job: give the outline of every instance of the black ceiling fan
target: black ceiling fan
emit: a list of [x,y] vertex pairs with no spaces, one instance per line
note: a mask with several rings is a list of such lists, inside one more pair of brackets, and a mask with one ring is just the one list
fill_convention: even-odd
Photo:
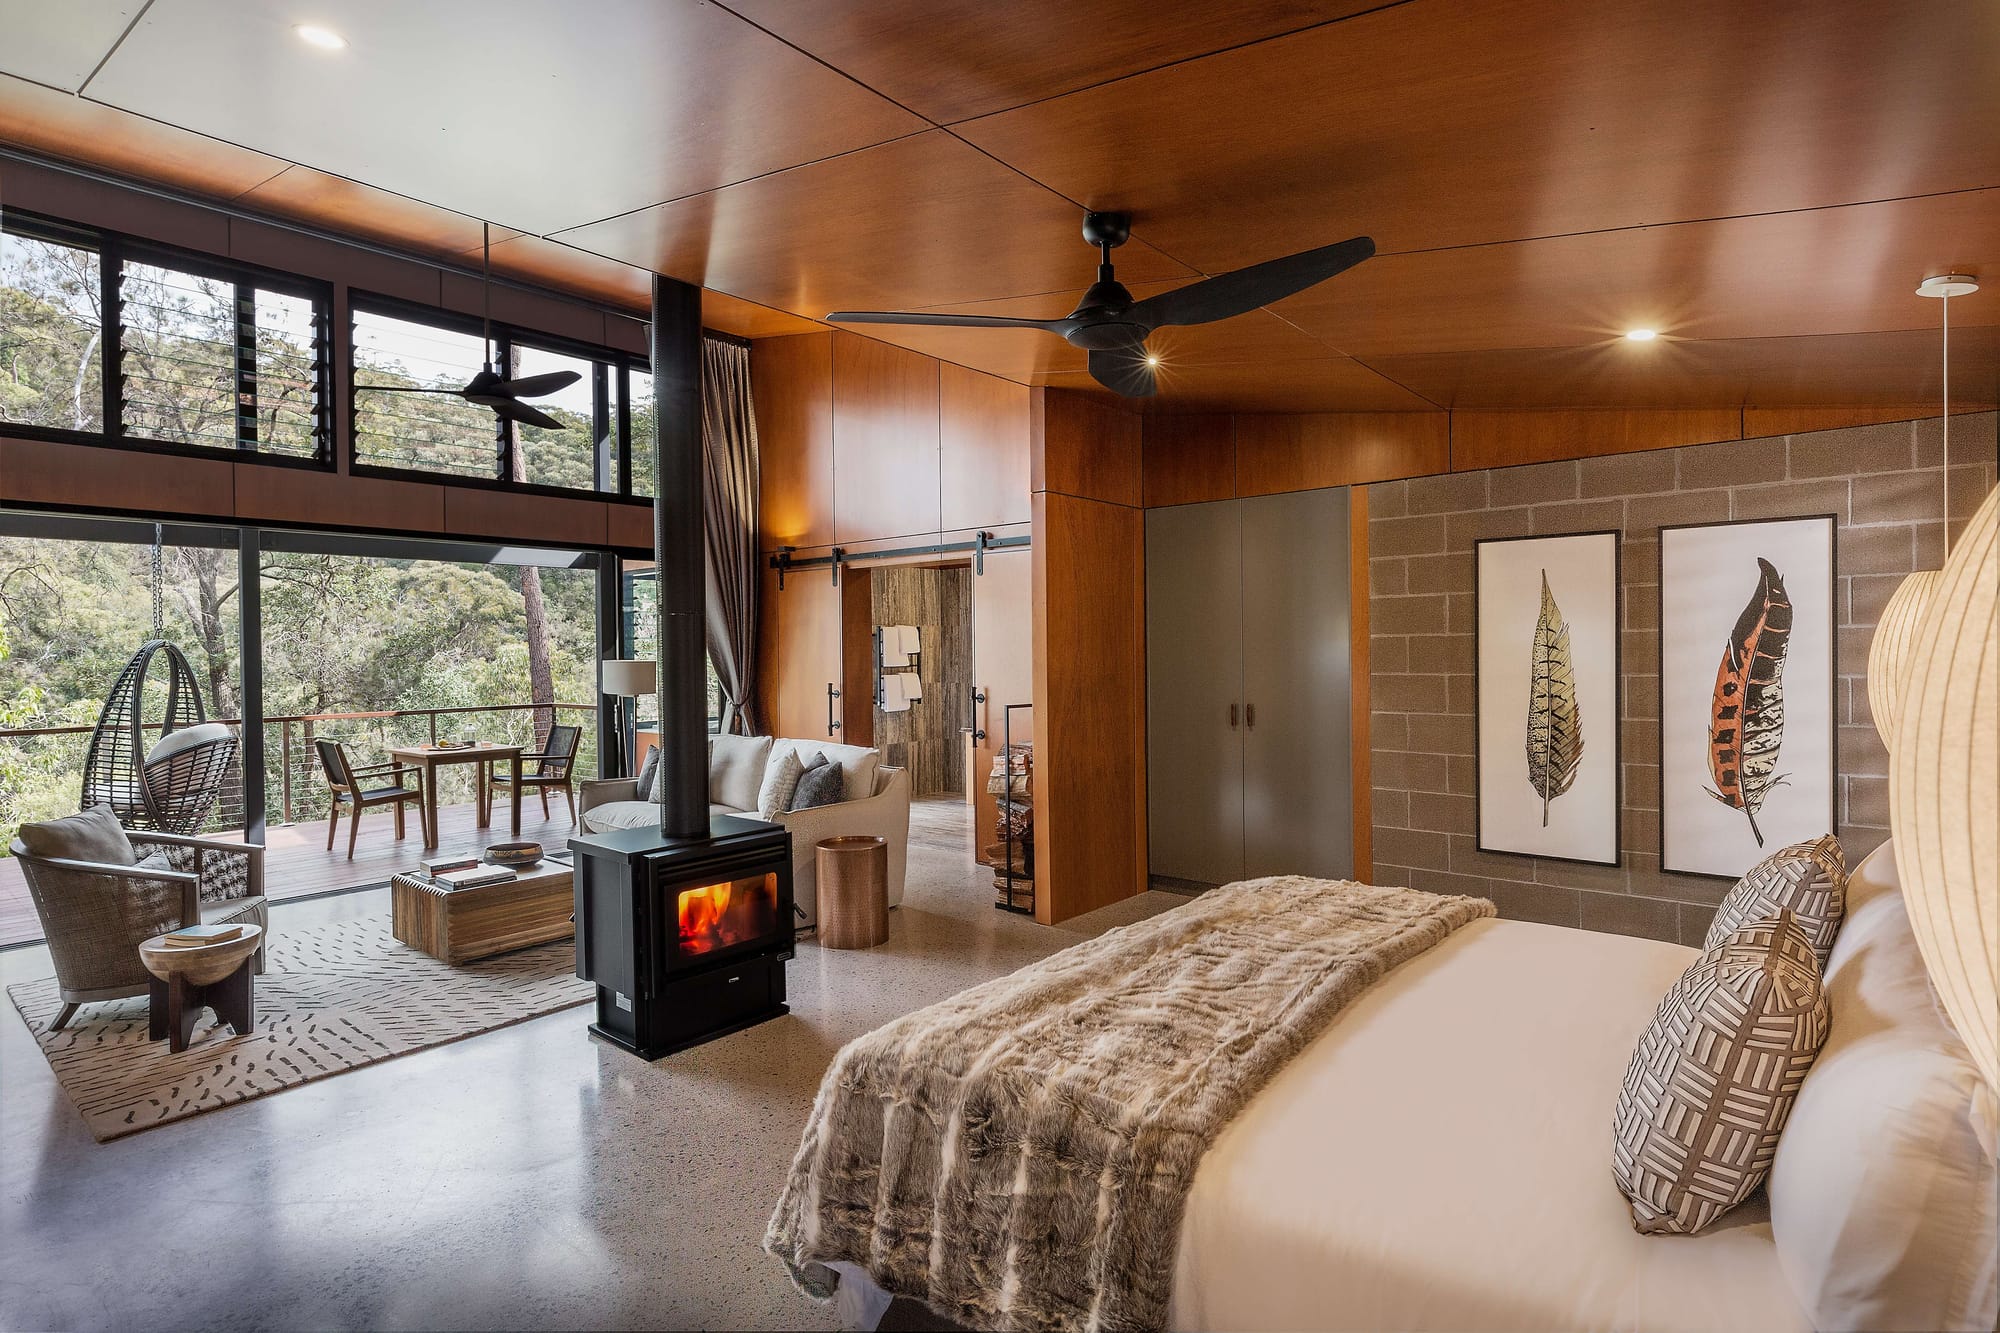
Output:
[[472,403],[490,407],[497,417],[549,430],[568,429],[562,422],[519,399],[545,396],[577,382],[582,377],[577,371],[558,371],[509,380],[499,375],[494,368],[490,320],[490,226],[483,223],[483,299],[482,332],[485,348],[483,368],[461,389],[407,386],[363,386],[374,392],[400,392],[453,395]]
[[1300,292],[1334,276],[1374,255],[1373,239],[1363,236],[1212,277],[1136,302],[1114,275],[1110,251],[1129,240],[1130,218],[1126,213],[1090,212],[1083,221],[1083,239],[1101,250],[1097,278],[1072,314],[1057,320],[912,312],[833,312],[828,321],[978,328],[1029,328],[1055,333],[1088,352],[1088,372],[1102,384],[1125,397],[1153,396],[1157,358],[1148,352],[1145,339],[1158,327],[1207,324],[1239,315]]

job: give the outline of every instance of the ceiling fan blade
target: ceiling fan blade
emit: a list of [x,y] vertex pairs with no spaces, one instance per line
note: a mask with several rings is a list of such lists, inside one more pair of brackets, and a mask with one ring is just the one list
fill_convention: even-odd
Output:
[[567,387],[581,380],[580,372],[573,371],[556,371],[500,382],[486,391],[495,395],[519,398],[543,396]]
[[1196,325],[1227,319],[1283,299],[1334,276],[1372,256],[1376,250],[1371,238],[1364,236],[1270,261],[1207,279],[1137,302],[1128,315],[1152,328],[1174,325]]
[[918,312],[833,312],[825,317],[829,322],[890,324],[944,327],[1001,328],[1026,328],[1062,334],[1067,321],[1058,320],[1050,321],[1007,317],[972,315],[930,314]]
[[1127,349],[1090,351],[1088,358],[1088,369],[1091,376],[1104,386],[1124,396],[1140,398],[1153,396],[1156,391],[1155,372],[1142,345]]
[[563,430],[568,428],[562,422],[527,404],[511,400],[491,404],[494,411],[501,418],[548,430]]
[[444,394],[462,396],[464,390],[458,389],[434,387],[396,386],[374,386],[356,384],[355,389],[370,392]]

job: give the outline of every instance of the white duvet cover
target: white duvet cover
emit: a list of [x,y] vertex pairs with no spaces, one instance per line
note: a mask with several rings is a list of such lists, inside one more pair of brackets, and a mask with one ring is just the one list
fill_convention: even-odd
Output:
[[1393,973],[1339,1016],[1218,1138],[1199,1168],[1182,1225],[1171,1316],[1174,1327],[1192,1330],[1795,1330],[1809,1327],[1778,1266],[1761,1193],[1701,1236],[1639,1236],[1611,1174],[1611,1121],[1616,1092],[1640,1031],[1695,951],[1666,943],[1503,920],[1477,921]]

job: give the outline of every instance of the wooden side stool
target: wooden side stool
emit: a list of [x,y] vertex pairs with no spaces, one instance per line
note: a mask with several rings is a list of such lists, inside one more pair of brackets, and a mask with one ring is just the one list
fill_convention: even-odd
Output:
[[187,947],[167,946],[164,935],[148,939],[139,945],[141,961],[151,975],[149,986],[149,1039],[169,1038],[171,1052],[180,1053],[189,1047],[194,1025],[202,1007],[212,1008],[219,1022],[228,1024],[238,1035],[249,1035],[254,1029],[254,959],[264,930],[256,924],[246,924],[240,936],[220,943]]

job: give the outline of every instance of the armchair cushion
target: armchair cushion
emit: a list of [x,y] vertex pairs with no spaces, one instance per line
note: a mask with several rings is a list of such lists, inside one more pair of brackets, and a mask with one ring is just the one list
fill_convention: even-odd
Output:
[[76,814],[45,822],[22,824],[19,830],[20,841],[30,854],[39,857],[129,867],[139,860],[128,837],[109,806],[94,806]]

